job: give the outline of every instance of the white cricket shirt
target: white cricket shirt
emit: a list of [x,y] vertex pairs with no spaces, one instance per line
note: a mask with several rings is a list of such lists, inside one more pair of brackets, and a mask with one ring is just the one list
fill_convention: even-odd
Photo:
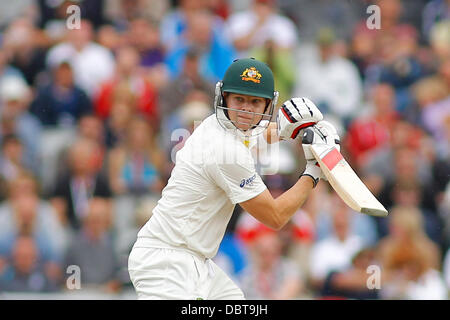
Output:
[[244,143],[243,138],[222,128],[213,114],[204,120],[187,140],[184,146],[176,153],[176,164],[167,185],[162,192],[162,197],[153,211],[153,215],[138,233],[138,239],[135,246],[144,247],[176,247],[188,249],[207,258],[213,258],[217,252],[236,204],[253,198],[261,193],[267,188],[255,168],[255,164],[250,149],[255,141],[251,141],[248,148]]

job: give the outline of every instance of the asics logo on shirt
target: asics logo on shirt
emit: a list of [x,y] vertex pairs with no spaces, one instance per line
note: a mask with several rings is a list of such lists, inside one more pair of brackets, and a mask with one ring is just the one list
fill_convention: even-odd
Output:
[[242,188],[247,185],[251,185],[256,178],[256,172],[253,176],[247,179],[243,179],[240,184],[241,189]]

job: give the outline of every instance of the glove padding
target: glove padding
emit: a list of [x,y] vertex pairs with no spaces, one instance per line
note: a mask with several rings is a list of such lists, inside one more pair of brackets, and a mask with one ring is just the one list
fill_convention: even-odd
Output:
[[331,147],[336,147],[337,150],[340,151],[340,139],[334,126],[330,122],[326,121],[320,121],[315,125],[311,128],[304,132],[302,139],[302,145],[304,152],[306,163],[306,167],[304,173],[301,175],[308,175],[312,177],[315,182],[314,187],[320,179],[327,181],[327,179],[320,168],[311,150],[311,145],[316,144],[325,144]]
[[293,98],[285,102],[280,108],[277,115],[278,135],[280,140],[295,139],[303,129],[310,127],[314,125],[323,119],[323,115],[313,102],[307,98]]
[[302,144],[306,161],[315,159],[310,148],[310,144],[320,143],[324,143],[331,146],[335,146],[340,152],[340,139],[334,126],[329,122],[324,120],[319,122],[310,129],[313,131],[314,135],[311,142],[312,143]]

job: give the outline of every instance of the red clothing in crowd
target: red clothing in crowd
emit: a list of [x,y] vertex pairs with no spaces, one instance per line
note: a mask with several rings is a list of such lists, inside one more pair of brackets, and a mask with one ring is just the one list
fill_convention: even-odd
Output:
[[355,119],[349,127],[346,137],[346,148],[354,162],[359,166],[363,165],[366,160],[366,155],[371,151],[383,146],[390,141],[390,131],[399,119],[399,115],[395,112],[382,117],[378,116],[371,118]]
[[[136,111],[146,116],[151,120],[155,121],[158,117],[158,97],[156,88],[147,80],[143,79],[137,79],[130,89],[135,93],[136,101]],[[108,118],[113,102],[113,93],[119,83],[119,80],[114,79],[103,84],[94,102],[95,113],[103,119]]]

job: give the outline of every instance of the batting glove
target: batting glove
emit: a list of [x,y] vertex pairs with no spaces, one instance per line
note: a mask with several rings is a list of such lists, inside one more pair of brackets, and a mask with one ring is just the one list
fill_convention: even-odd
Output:
[[278,133],[280,140],[295,139],[303,129],[310,127],[314,125],[323,119],[323,115],[313,102],[308,99],[309,98],[293,98],[285,102],[280,108],[277,115]]
[[306,166],[305,170],[302,175],[306,175],[311,177],[314,181],[314,188],[320,179],[327,180],[326,176],[324,175],[311,150],[311,145],[316,144],[324,144],[331,148],[334,147],[340,152],[340,139],[334,126],[330,122],[326,121],[320,121],[315,125],[311,128],[305,131],[302,138],[302,145],[304,152],[306,162]]

